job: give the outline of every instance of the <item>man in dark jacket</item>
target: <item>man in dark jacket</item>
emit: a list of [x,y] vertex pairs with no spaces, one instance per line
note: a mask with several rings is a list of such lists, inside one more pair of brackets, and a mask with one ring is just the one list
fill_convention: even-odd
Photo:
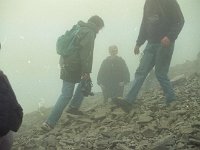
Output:
[[[1,82],[0,85],[0,149],[5,150],[10,150],[12,146],[13,140],[13,135],[12,131],[10,131],[8,120],[9,120],[9,113],[10,107],[9,102],[10,104],[7,94],[5,93],[5,89]],[[3,78],[5,76],[1,70],[0,71],[0,78]]]
[[[43,123],[42,128],[45,130],[49,130],[53,128],[56,124],[60,117],[64,109],[68,104],[70,101],[69,107],[66,112],[77,115],[81,115],[82,113],[79,109],[83,100],[84,96],[82,92],[82,82],[79,81],[81,80],[85,80],[90,79],[90,74],[92,69],[93,55],[94,43],[96,36],[97,33],[103,28],[104,24],[103,20],[98,16],[92,16],[88,21],[87,23],[80,21],[77,24],[80,28],[79,32],[82,37],[79,42],[78,49],[78,51],[67,57],[61,56],[60,61],[61,70],[61,74],[60,76],[63,81],[62,91],[60,96],[57,101],[51,113],[46,122]],[[77,87],[74,96],[73,94],[76,82],[77,83],[79,83]],[[74,51],[77,48],[77,44],[75,47],[74,45]]]
[[120,107],[126,112],[130,111],[134,102],[143,83],[146,77],[155,65],[155,74],[164,92],[166,99],[166,105],[170,104],[171,102],[175,100],[175,95],[169,80],[168,76],[168,72],[172,56],[174,49],[175,40],[176,40],[184,24],[184,18],[180,8],[176,0],[146,0],[144,7],[143,19],[141,25],[139,34],[134,51],[136,55],[140,53],[139,47],[148,41],[146,48],[145,48],[143,57],[141,59],[140,64],[136,71],[134,80],[133,85],[129,92],[125,98],[116,98],[115,100],[116,104]]
[[130,74],[127,66],[123,58],[117,56],[118,52],[118,49],[116,45],[113,45],[109,47],[109,52],[110,56],[107,57],[102,63],[100,69],[98,73],[97,80],[98,85],[101,87],[103,94],[104,98],[104,102],[107,102],[108,98],[123,96],[124,86],[126,84],[129,82],[130,82]]
[[[12,146],[13,140],[12,130],[13,131],[17,131],[21,125],[22,121],[23,114],[23,110],[20,105],[17,101],[15,94],[5,74],[0,70],[0,150],[10,150]],[[0,45],[0,50],[1,48],[1,43]]]
[[[3,98],[2,95],[3,97],[2,93],[3,94],[1,90],[0,93],[0,149],[10,150],[12,146],[13,141],[13,137],[12,133],[8,127],[6,121],[7,123],[8,118],[7,113],[9,109],[8,105],[8,101],[6,104],[6,102]],[[0,75],[2,74],[3,76],[3,73],[0,69]],[[1,48],[1,42],[0,44],[0,50]]]

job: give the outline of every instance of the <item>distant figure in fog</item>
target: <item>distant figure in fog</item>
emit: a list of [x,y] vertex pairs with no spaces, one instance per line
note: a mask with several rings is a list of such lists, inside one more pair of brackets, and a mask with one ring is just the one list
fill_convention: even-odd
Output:
[[168,73],[171,60],[174,49],[175,40],[176,40],[184,24],[184,18],[179,5],[176,0],[146,0],[143,11],[143,17],[138,38],[136,44],[134,51],[136,55],[140,53],[140,46],[144,44],[146,40],[148,41],[147,45],[144,51],[144,54],[141,59],[139,66],[135,72],[135,76],[132,87],[128,93],[125,98],[119,98],[113,99],[116,104],[123,109],[127,114],[132,108],[132,106],[136,99],[141,87],[149,72],[155,67],[155,73],[156,77],[160,84],[164,92],[166,99],[166,104],[168,105],[176,99],[172,86],[168,77]]
[[103,94],[104,98],[104,102],[107,102],[109,97],[110,98],[119,96],[123,96],[124,89],[124,85],[130,82],[130,74],[127,66],[123,58],[118,56],[118,49],[116,45],[113,45],[109,47],[109,52],[110,56],[107,57],[102,63],[100,69],[98,73],[97,80],[98,85],[101,87]]
[[[47,119],[42,125],[42,129],[49,131],[54,128],[54,127],[60,118],[65,107],[69,104],[68,109],[67,107],[67,112],[76,115],[81,115],[83,114],[79,109],[84,98],[84,93],[82,87],[83,85],[81,81],[85,80],[85,81],[90,79],[90,74],[92,69],[94,44],[97,33],[102,29],[104,25],[104,21],[100,17],[95,15],[95,16],[90,17],[88,21],[86,23],[82,21],[80,21],[75,25],[74,25],[72,29],[77,29],[77,31],[75,35],[75,38],[71,41],[70,45],[70,49],[72,53],[70,56],[61,55],[60,60],[61,73],[60,76],[63,82],[61,94],[58,99],[51,113]],[[78,83],[78,85],[74,93],[75,84]]]

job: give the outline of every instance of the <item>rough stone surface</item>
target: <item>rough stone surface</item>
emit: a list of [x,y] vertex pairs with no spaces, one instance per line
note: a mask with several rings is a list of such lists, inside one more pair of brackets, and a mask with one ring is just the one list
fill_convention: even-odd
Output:
[[183,80],[177,84],[174,88],[177,95],[177,99],[172,106],[166,106],[161,88],[152,89],[142,94],[138,99],[133,107],[133,111],[128,114],[125,113],[120,109],[111,103],[103,104],[103,99],[101,94],[97,94],[93,97],[89,97],[85,100],[81,109],[85,114],[82,116],[72,116],[64,112],[56,127],[51,132],[45,132],[40,129],[42,123],[47,117],[50,112],[51,108],[43,109],[42,116],[40,112],[33,112],[25,115],[21,128],[15,135],[15,141],[13,146],[13,150],[28,150],[26,149],[35,150],[150,150],[148,149],[157,150],[199,150],[200,146],[200,76],[199,72],[186,76],[186,80]]

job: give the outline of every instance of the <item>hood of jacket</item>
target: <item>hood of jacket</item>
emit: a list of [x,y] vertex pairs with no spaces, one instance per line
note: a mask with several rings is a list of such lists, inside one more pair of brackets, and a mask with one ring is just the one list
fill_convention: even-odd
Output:
[[88,28],[92,30],[96,33],[98,33],[99,29],[98,29],[97,25],[91,22],[88,22],[86,23],[82,21],[79,21],[78,24],[79,26],[85,28],[83,27]]

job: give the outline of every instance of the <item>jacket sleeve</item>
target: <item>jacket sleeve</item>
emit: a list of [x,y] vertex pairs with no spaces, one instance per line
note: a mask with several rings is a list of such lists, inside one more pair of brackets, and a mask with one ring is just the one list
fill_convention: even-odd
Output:
[[123,68],[123,78],[125,79],[123,79],[125,83],[131,82],[130,81],[130,73],[126,63],[122,58]]
[[104,60],[101,65],[97,76],[97,84],[99,85],[104,83],[104,78],[105,80],[104,76],[105,74],[106,60]]
[[146,24],[145,22],[146,16],[146,10],[145,12],[146,8],[145,10],[147,3],[146,1],[143,9],[143,15],[142,22],[140,28],[139,34],[137,39],[136,44],[139,46],[143,45],[147,39],[146,36],[146,26],[145,28]]
[[9,130],[8,123],[8,119],[9,115],[8,117],[9,111],[9,103],[6,98],[6,95],[8,91],[7,86],[5,84],[5,79],[8,79],[6,78],[5,77],[5,76],[1,70],[0,72],[0,137],[5,135],[7,134]]
[[1,99],[0,97],[0,137],[4,136],[5,135],[9,132],[8,122],[8,118],[9,110],[8,104],[3,97],[2,92],[0,95]]
[[167,35],[168,38],[173,41],[176,40],[183,27],[185,20],[184,22],[184,18],[181,10],[179,5],[176,0],[169,0],[168,3],[170,12],[169,12],[171,16],[169,17],[172,18],[172,22],[173,22],[170,30],[168,34]]
[[81,48],[80,52],[81,66],[81,72],[84,73],[91,73],[92,68],[93,58],[94,43],[96,35],[96,34],[92,32],[88,32],[85,36],[80,42]]

